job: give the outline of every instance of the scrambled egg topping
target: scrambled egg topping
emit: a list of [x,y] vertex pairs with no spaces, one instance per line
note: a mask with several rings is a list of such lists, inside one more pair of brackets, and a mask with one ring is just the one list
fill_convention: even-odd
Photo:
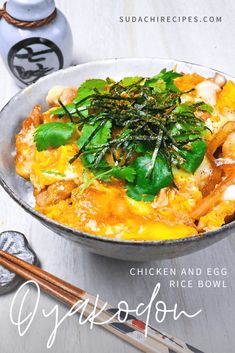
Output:
[[[84,167],[79,157],[72,165],[68,162],[74,156],[78,148],[74,138],[70,144],[39,152],[36,148],[33,137],[35,129],[41,123],[51,121],[56,121],[57,117],[50,115],[50,110],[43,114],[40,107],[36,106],[30,116],[24,121],[22,129],[16,138],[16,170],[19,175],[30,180],[34,188],[36,203],[36,209],[50,218],[66,225],[86,232],[103,236],[132,240],[157,240],[174,239],[192,236],[201,232],[216,229],[225,223],[235,212],[235,196],[228,200],[223,200],[222,196],[196,223],[191,214],[203,198],[203,192],[213,171],[207,156],[194,175],[177,169],[173,170],[175,186],[162,189],[152,202],[136,201],[128,197],[123,182],[114,179],[111,183],[94,180],[84,192]],[[175,84],[180,90],[185,92],[185,100],[197,101],[200,91],[200,98],[211,103],[216,96],[213,115],[206,112],[202,118],[213,132],[217,132],[224,123],[229,120],[235,121],[235,86],[230,80],[221,87],[213,82],[211,92],[203,92],[202,83],[205,87],[206,79],[196,74],[188,74],[175,79]],[[59,98],[62,94],[65,102],[72,100],[75,94],[75,89],[55,89],[49,93],[48,101],[51,106],[56,106]],[[226,154],[221,156],[226,159]]]

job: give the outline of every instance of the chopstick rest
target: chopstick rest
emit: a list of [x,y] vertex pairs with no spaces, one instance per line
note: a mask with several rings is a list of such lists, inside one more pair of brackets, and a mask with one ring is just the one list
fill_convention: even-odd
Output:
[[[9,253],[31,264],[36,264],[38,261],[36,255],[29,245],[27,239],[22,233],[14,231],[5,231],[0,234],[0,249]],[[16,286],[22,282],[22,278],[0,265],[0,295],[4,294],[13,290]]]

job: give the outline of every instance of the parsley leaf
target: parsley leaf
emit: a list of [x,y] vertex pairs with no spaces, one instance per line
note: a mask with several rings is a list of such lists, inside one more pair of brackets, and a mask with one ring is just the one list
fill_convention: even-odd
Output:
[[112,125],[111,121],[108,120],[97,132],[92,138],[90,141],[89,140],[90,138],[91,136],[100,124],[99,122],[96,123],[92,125],[88,124],[85,124],[82,129],[80,138],[78,139],[77,143],[80,148],[86,144],[89,141],[89,143],[87,146],[92,147],[90,146],[95,146],[101,144],[103,144],[107,142],[111,136],[111,131]]
[[59,147],[66,144],[70,139],[75,129],[75,125],[72,123],[53,122],[49,122],[38,126],[35,132],[34,136],[34,140],[38,151],[42,151],[45,150],[50,147],[58,148]]
[[[92,152],[92,145],[94,148],[98,145],[101,145],[105,143],[110,139],[111,135],[112,124],[111,121],[103,119],[103,120],[97,122],[92,124],[85,124],[82,129],[80,137],[77,142],[79,149],[78,153],[70,160],[70,163],[73,163],[86,149],[85,154],[84,159],[88,164],[92,164],[96,158]],[[102,162],[104,155],[105,157],[106,150],[103,149],[101,157],[97,158],[93,166],[91,167],[97,167]],[[87,152],[87,148],[91,148],[91,152],[89,149]]]
[[199,102],[192,104],[182,103],[184,104],[180,104],[171,112],[177,115],[190,117],[194,117],[194,112],[199,111],[206,111],[210,113],[213,113],[213,107],[203,102]]
[[78,116],[78,109],[84,117],[88,115],[88,110],[86,109],[80,109],[78,108],[86,106],[85,107],[90,105],[91,97],[95,92],[96,94],[96,90],[98,90],[101,94],[105,92],[105,88],[107,84],[108,83],[104,80],[100,79],[90,79],[86,81],[78,88],[78,92],[77,95],[73,101],[74,102],[67,105],[66,104],[66,109],[67,111],[62,107],[52,111],[53,116],[54,115],[67,115],[67,112],[74,116]]
[[156,159],[151,175],[147,177],[150,165],[152,160],[151,155],[146,154],[146,155],[139,157],[133,162],[132,166],[136,171],[136,178],[134,183],[128,183],[127,186],[128,191],[127,195],[137,200],[149,201],[153,201],[156,194],[163,188],[170,185],[173,181],[173,177],[171,169],[167,161],[163,156],[159,154]]
[[122,79],[119,83],[122,87],[128,87],[133,86],[137,84],[139,84],[146,79],[143,79],[145,78],[138,76],[134,76],[136,77],[126,77]]
[[88,103],[89,102],[87,98],[88,98],[98,90],[100,94],[105,92],[105,88],[107,84],[106,80],[100,79],[88,79],[90,80],[86,80],[78,89],[78,93],[73,102],[77,105],[80,106],[82,102],[84,105],[84,102]]
[[[111,177],[116,177],[114,178],[125,180],[129,182],[133,182],[136,174],[135,169],[130,166],[128,166],[120,167],[116,166],[110,169],[110,167],[106,162],[106,164],[102,161],[100,167],[99,165],[99,169],[91,169],[94,175],[94,177],[90,179],[88,177],[87,171],[85,168],[83,173],[84,177],[84,185],[82,189],[83,193],[87,187],[88,188],[95,180],[101,180],[105,182],[109,182]],[[87,161],[84,162],[86,163],[83,162],[88,168],[91,167]],[[84,161],[84,156],[82,156],[82,160]]]
[[186,170],[186,171],[190,173],[194,173],[200,165],[202,163],[206,150],[207,146],[206,143],[201,140],[193,141],[190,145],[190,150],[182,149],[181,150],[181,155],[185,158],[185,162],[182,164],[182,168]]
[[194,110],[193,107],[191,105],[185,103],[178,105],[172,112],[172,113],[177,115],[193,117],[195,115],[193,114]]
[[131,198],[137,201],[140,201],[151,202],[154,200],[155,196],[154,194],[148,194],[146,193],[144,188],[140,187],[140,186],[129,183],[127,186],[127,191],[128,189],[127,195]]
[[174,79],[183,75],[172,70],[168,71],[167,70],[165,67],[158,75],[153,76],[153,77],[148,79],[145,84],[146,86],[154,88],[155,91],[158,92],[162,92],[167,90],[175,92],[180,92],[174,83]]
[[208,104],[202,102],[202,104],[200,105],[198,110],[202,111],[206,111],[212,114],[214,110],[212,106]]
[[112,170],[112,176],[116,177],[116,178],[125,180],[129,182],[134,182],[136,174],[136,172],[134,168],[130,166],[126,166],[120,167],[115,166]]
[[84,116],[84,117],[88,115],[88,111],[87,107],[83,107],[83,105],[81,108],[76,106],[74,103],[69,103],[71,104],[66,105],[66,110],[62,107],[51,111],[51,114],[60,116],[64,116],[68,114],[68,113],[74,117],[76,117],[78,116],[78,112],[80,112],[80,114]]

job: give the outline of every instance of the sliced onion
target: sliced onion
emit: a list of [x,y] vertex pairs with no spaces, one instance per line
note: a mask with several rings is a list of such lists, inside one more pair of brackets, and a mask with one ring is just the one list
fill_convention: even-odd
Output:
[[235,170],[235,163],[231,164],[226,164],[222,166],[221,167],[221,168],[226,175],[227,173],[227,175],[234,170]]
[[231,185],[235,184],[235,172],[233,169],[233,172],[229,174],[230,175],[223,180],[222,180],[212,192],[201,200],[200,201],[196,206],[196,208],[192,211],[190,216],[194,219],[198,219],[203,216],[217,204],[222,198],[224,191]]
[[208,155],[207,156],[207,157],[211,165],[212,170],[212,174],[209,177],[206,184],[205,185],[202,189],[201,191],[203,196],[207,196],[215,187],[221,180],[222,176],[222,171],[220,168],[216,167],[214,161],[210,159]]
[[216,160],[216,164],[218,168],[222,170],[225,175],[228,175],[233,172],[234,169],[235,171],[235,161],[234,159],[226,158],[220,158]]
[[214,154],[219,147],[223,145],[223,144],[226,140],[228,136],[231,132],[235,131],[235,121],[230,121],[226,123],[225,123],[215,135],[208,145],[206,155],[209,161],[213,170],[212,174],[209,179],[207,184],[202,190],[203,197],[209,194],[221,180],[222,174],[222,168],[218,168],[216,164],[216,160],[215,159]]
[[233,165],[235,164],[235,160],[231,158],[227,157],[225,158],[219,158],[215,160],[215,163],[217,167],[223,167],[225,165]]
[[225,123],[215,135],[208,145],[207,152],[208,155],[212,158],[214,158],[214,154],[217,149],[221,146],[223,145],[227,138],[230,133],[235,131],[235,121],[229,121]]

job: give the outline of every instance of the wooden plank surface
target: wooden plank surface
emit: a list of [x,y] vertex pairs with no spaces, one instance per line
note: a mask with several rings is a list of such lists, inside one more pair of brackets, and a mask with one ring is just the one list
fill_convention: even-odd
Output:
[[[124,299],[134,307],[141,302],[148,303],[156,282],[161,281],[161,291],[159,298],[165,301],[170,309],[177,302],[180,309],[192,313],[202,308],[202,314],[192,320],[181,318],[176,322],[169,316],[160,327],[170,333],[177,336],[208,353],[234,353],[235,339],[234,330],[235,304],[234,300],[235,286],[235,240],[232,236],[205,250],[179,259],[143,264],[122,262],[101,257],[87,253],[74,244],[52,233],[27,214],[6,195],[4,191],[0,189],[0,231],[14,229],[23,232],[38,255],[43,268],[95,294],[99,293],[101,297],[113,304]],[[102,0],[74,0],[66,1],[58,0],[57,4],[70,20],[74,36],[75,47],[74,64],[97,59],[116,57],[129,57],[136,56],[174,58],[209,66],[235,76],[234,55],[234,46],[235,28],[234,24],[235,4],[233,0],[217,2],[213,0]],[[9,309],[13,294],[0,297],[0,353],[47,353],[46,342],[53,327],[53,319],[44,319],[39,311],[43,308],[49,309],[56,303],[44,294],[41,298],[38,312],[31,328],[24,338],[19,337],[9,318]],[[137,351],[99,328],[91,330],[86,326],[79,326],[77,317],[71,317],[61,327],[51,352],[114,353],[133,353]],[[130,276],[130,267],[159,268],[176,268],[178,272],[184,267],[200,267],[205,269],[211,267],[227,268],[228,272],[226,279],[227,288],[212,289],[198,288],[169,288],[169,276]],[[223,23],[119,23],[119,16],[138,16],[184,15],[213,16],[223,16]],[[18,89],[11,80],[1,62],[0,67],[0,104],[2,107]],[[27,305],[28,309],[32,308],[35,297],[32,293],[32,297]],[[60,305],[60,315],[66,314],[66,308]],[[151,314],[151,323],[155,325],[154,310]],[[205,272],[201,278],[206,279]]]

